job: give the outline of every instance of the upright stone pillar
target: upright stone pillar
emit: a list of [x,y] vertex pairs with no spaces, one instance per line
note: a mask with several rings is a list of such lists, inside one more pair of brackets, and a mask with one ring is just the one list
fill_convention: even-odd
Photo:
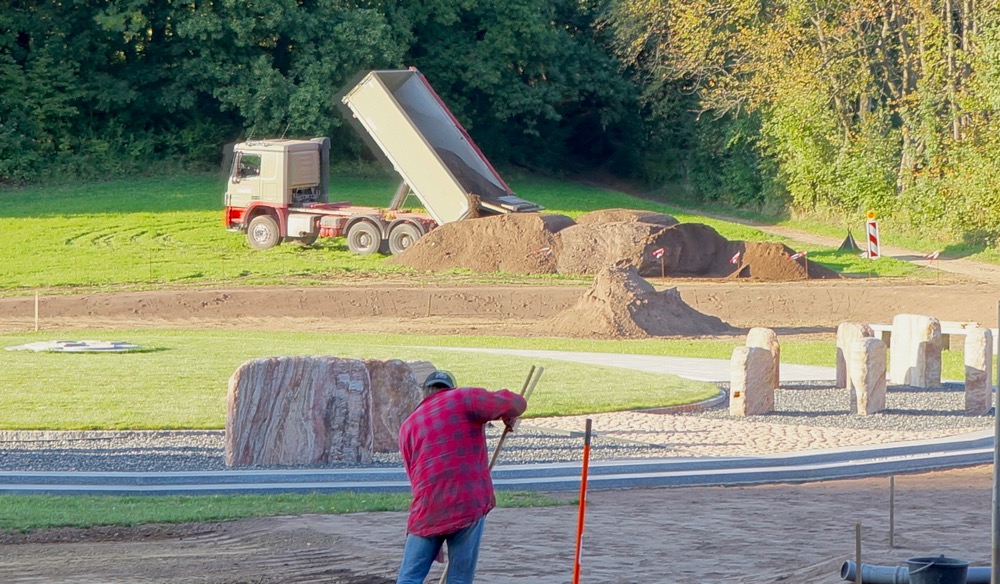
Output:
[[937,318],[926,316],[902,314],[893,318],[892,342],[890,349],[890,380],[892,384],[926,388],[939,387],[941,383],[941,325]]
[[730,406],[730,415],[735,416],[748,416],[768,413],[774,410],[774,392],[772,371],[773,361],[770,351],[757,347],[736,347],[733,351],[731,361]]
[[874,337],[873,329],[867,323],[851,322],[843,322],[838,325],[836,343],[836,388],[846,388],[853,393],[853,388],[849,372],[848,356],[853,342],[860,339]]
[[967,330],[964,349],[965,359],[965,412],[969,415],[986,415],[992,404],[992,375],[993,337],[991,329],[981,328]]
[[771,375],[773,389],[778,389],[780,386],[780,346],[777,335],[773,329],[761,327],[753,327],[748,333],[745,344],[748,347],[756,347],[764,349],[770,353],[772,362]]
[[879,339],[871,338],[863,338],[852,342],[849,351],[850,375],[853,387],[852,413],[863,415],[870,415],[885,409],[886,405],[886,358],[887,350],[884,342]]

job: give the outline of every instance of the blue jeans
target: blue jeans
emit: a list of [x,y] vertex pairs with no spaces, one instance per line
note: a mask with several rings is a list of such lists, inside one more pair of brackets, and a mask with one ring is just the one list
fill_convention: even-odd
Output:
[[443,544],[447,541],[447,584],[472,584],[474,579],[485,515],[472,525],[448,535],[429,537],[423,537],[407,533],[402,562],[396,584],[423,584],[434,560]]

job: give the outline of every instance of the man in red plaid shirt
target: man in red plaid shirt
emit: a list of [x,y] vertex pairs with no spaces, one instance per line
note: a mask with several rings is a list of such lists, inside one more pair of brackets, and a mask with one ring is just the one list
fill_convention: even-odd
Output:
[[445,541],[448,548],[448,584],[469,584],[473,582],[485,515],[496,505],[489,467],[484,425],[493,420],[503,420],[509,429],[516,418],[525,411],[527,404],[525,398],[505,389],[494,392],[479,388],[456,388],[454,377],[448,372],[438,370],[429,375],[423,384],[429,394],[404,422],[400,430],[399,444],[405,468],[411,484],[413,495],[407,529],[407,536],[397,584],[422,584]]

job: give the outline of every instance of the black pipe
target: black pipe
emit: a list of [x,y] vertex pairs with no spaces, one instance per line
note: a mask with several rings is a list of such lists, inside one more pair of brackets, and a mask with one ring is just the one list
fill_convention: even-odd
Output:
[[[861,563],[862,582],[866,584],[910,584],[908,567],[898,566],[877,566]],[[991,567],[969,567],[965,584],[991,584]],[[856,564],[852,561],[845,561],[841,568],[840,575],[843,580],[856,581]]]

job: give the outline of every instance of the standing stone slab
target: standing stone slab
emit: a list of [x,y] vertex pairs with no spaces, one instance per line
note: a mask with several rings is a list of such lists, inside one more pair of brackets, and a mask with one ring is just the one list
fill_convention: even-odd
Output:
[[745,346],[762,348],[770,352],[772,360],[771,376],[773,389],[778,389],[780,381],[780,346],[777,335],[774,330],[762,327],[754,327],[749,330],[746,340]]
[[884,410],[886,406],[886,359],[887,349],[885,344],[882,340],[873,338],[863,338],[853,342],[849,349],[850,376],[853,386],[852,413],[863,415],[869,415]]
[[731,359],[730,412],[732,416],[748,416],[768,413],[774,411],[773,362],[772,354],[767,350],[757,347],[735,347]]
[[986,415],[992,404],[992,373],[993,337],[991,329],[981,328],[968,329],[965,338],[964,352],[965,356],[965,413],[971,415]]
[[850,348],[854,341],[875,336],[873,330],[867,323],[851,322],[843,322],[838,325],[836,343],[836,388],[846,388],[853,393],[853,386],[850,379],[848,359]]
[[412,413],[423,399],[422,382],[434,368],[430,362],[404,362],[400,360],[372,360],[364,360],[369,373],[371,384],[373,431],[373,448],[375,452],[398,452],[398,434],[403,421]]
[[330,357],[275,357],[250,360],[238,368],[229,381],[226,433],[226,463],[230,466],[263,465],[311,465],[342,461],[360,463],[371,463],[373,443],[372,402],[368,370],[361,360]]
[[940,322],[935,318],[927,316],[903,314],[894,317],[892,325],[892,341],[890,349],[890,380],[892,384],[926,388],[939,387],[941,383],[941,357],[942,343]]

